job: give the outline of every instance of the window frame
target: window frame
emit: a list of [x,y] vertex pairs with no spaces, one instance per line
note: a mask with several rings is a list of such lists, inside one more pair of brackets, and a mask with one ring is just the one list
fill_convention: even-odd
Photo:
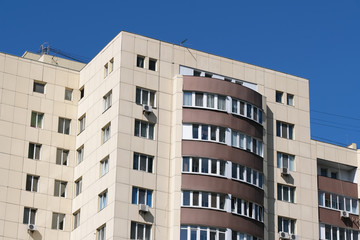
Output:
[[[54,196],[59,197],[61,197],[66,198],[67,194],[66,195],[67,186],[68,182],[60,180],[57,180],[57,178],[54,182]],[[58,191],[55,190],[59,189],[58,190]]]
[[[39,93],[41,94],[45,94],[46,88],[46,84],[45,82],[35,81],[33,83],[33,92]],[[40,87],[40,89],[38,89],[36,88]]]
[[[227,198],[227,194],[220,193],[214,192],[199,191],[189,190],[182,190],[181,193],[181,207],[198,208],[203,208],[217,210],[222,211],[226,211],[227,207],[226,198]],[[196,197],[196,199],[194,199],[194,194]],[[197,202],[196,204],[194,203]]]
[[[237,181],[240,181],[257,187],[261,189],[263,189],[263,180],[264,178],[263,173],[249,167],[241,165],[241,164],[232,163],[231,166],[231,178]],[[233,175],[236,174],[236,176]]]
[[[64,230],[65,226],[65,224],[66,214],[54,212],[52,214],[52,224],[51,229],[58,230]],[[54,224],[54,220],[56,218],[55,222]],[[53,225],[57,224],[56,225],[56,226]]]
[[79,133],[79,134],[85,130],[86,124],[86,113],[84,114],[78,119]]
[[145,58],[146,60],[145,56],[139,55],[137,55],[136,61],[136,65],[137,67],[142,68],[144,69],[145,67]]
[[84,145],[80,146],[77,150],[77,165],[81,163],[84,159]]
[[64,100],[71,101],[72,101],[73,89],[69,88],[65,88]]
[[101,137],[102,144],[103,144],[108,141],[111,137],[111,122],[107,123],[102,129],[102,139]]
[[[155,124],[150,122],[143,121],[141,120],[135,119],[134,133],[134,137],[135,136],[151,140],[155,140]],[[145,128],[146,132],[145,131],[145,136],[143,136],[143,128]],[[145,124],[145,127],[142,126]],[[150,134],[152,131],[152,135]]]
[[[146,89],[141,87],[136,87],[135,101],[137,105],[141,105],[143,106],[145,105],[150,106],[154,108],[156,108],[156,91],[150,89]],[[145,99],[145,95],[146,97],[146,102]]]
[[[154,161],[154,157],[149,155],[142,154],[140,153],[134,152],[133,157],[133,170],[143,171],[149,173],[153,173],[154,167],[153,168]],[[142,159],[145,159],[145,167],[146,168],[142,167],[143,163]],[[150,166],[152,167],[149,167]],[[144,169],[146,170],[143,170]]]
[[79,100],[83,99],[85,95],[83,94],[85,94],[85,90],[84,85],[79,89],[80,93],[80,99]]
[[[296,234],[296,220],[294,219],[284,217],[280,216],[278,216],[278,232],[286,232],[290,234]],[[287,227],[287,232],[286,230]]]
[[71,119],[67,118],[59,117],[58,122],[58,133],[64,134],[66,135],[70,135],[71,129]]
[[109,155],[107,156],[100,161],[100,177],[104,176],[105,175],[109,172]]
[[80,209],[78,210],[77,211],[73,213],[73,230],[74,230],[80,226],[80,215],[81,217],[80,213]]
[[[136,205],[143,204],[144,204],[150,207],[150,208],[152,207],[153,197],[153,190],[148,189],[134,186],[132,188],[132,199],[131,203]],[[140,202],[141,198],[145,199],[143,203]],[[140,193],[142,193],[145,195],[142,197],[140,196]]]
[[109,109],[112,105],[112,91],[111,89],[108,93],[103,96],[103,109],[104,107],[103,112],[104,112]]
[[276,89],[275,96],[275,102],[279,103],[283,103],[283,98],[284,92],[280,91],[277,91]]
[[[280,201],[292,203],[295,203],[296,199],[295,200],[296,195],[295,190],[296,192],[296,188],[293,186],[291,186],[277,183],[277,199]],[[286,191],[287,193],[287,200],[286,197]]]
[[32,110],[31,117],[31,121],[30,126],[36,128],[42,129],[43,127],[44,113],[33,111]]
[[76,197],[82,193],[82,177],[79,177],[75,182],[75,197]]
[[[137,222],[133,221],[131,221],[130,238],[131,240],[136,239],[143,239],[150,240],[151,238],[151,225]],[[142,238],[139,236],[138,236],[142,231]],[[139,229],[141,226],[142,230],[140,232]]]
[[[295,156],[293,155],[281,152],[277,152],[277,168],[287,168],[291,171],[295,171]],[[287,162],[285,165],[284,162]]]
[[[36,224],[36,221],[37,209],[28,207],[24,207],[23,222],[23,224]],[[27,218],[26,216],[27,214]]]
[[26,179],[26,183],[25,190],[27,191],[34,192],[38,192],[39,180],[39,176],[28,174],[27,173]]
[[[41,154],[42,144],[34,143],[33,142],[29,142],[28,158],[31,159],[37,160],[41,160]],[[33,152],[32,153],[32,154],[29,153]]]
[[104,209],[107,205],[108,201],[108,189],[105,190],[98,195],[99,202],[98,205],[98,210],[100,211]]
[[[284,122],[277,120],[276,123],[276,136],[279,137],[291,140],[293,140],[295,139],[294,134],[294,128],[295,128],[294,124]],[[283,129],[286,129],[286,133],[284,133]]]
[[[68,166],[69,158],[70,151],[66,149],[58,148],[57,147],[56,154],[56,164],[59,165]],[[64,155],[66,155],[66,158],[64,162],[64,159]],[[60,160],[59,158],[60,155]]]
[[149,65],[148,69],[152,71],[157,71],[157,59],[151,58],[149,58]]
[[287,93],[287,105],[290,106],[294,106],[294,95],[292,94]]
[[101,227],[97,228],[96,239],[99,240],[105,240],[106,238],[106,224],[102,225]]
[[[221,160],[219,159],[205,158],[190,156],[183,156],[182,159],[182,173],[193,174],[200,174],[204,175],[222,177],[226,177],[227,173],[227,161]],[[194,164],[196,165],[197,163],[197,168],[193,168]],[[215,169],[214,166],[214,161],[215,163]]]

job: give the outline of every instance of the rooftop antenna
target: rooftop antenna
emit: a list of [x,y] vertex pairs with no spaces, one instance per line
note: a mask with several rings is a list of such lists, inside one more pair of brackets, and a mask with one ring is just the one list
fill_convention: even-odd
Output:
[[181,46],[189,39],[184,39],[184,40],[180,42],[180,46]]
[[41,53],[41,55],[45,54],[49,54],[50,50],[50,44],[48,42],[44,42],[40,47],[39,51],[37,52]]
[[55,55],[53,56],[59,56],[72,60],[80,62],[85,63],[89,62],[89,59],[85,57],[81,56],[77,56],[71,53],[67,53],[61,50],[51,47],[50,48],[50,44],[47,42],[46,42],[41,45],[39,51],[37,52],[41,54],[41,55],[45,54],[49,54],[51,53]]

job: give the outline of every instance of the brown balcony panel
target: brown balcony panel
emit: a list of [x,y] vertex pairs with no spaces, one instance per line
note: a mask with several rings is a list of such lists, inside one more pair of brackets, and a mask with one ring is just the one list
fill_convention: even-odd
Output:
[[183,90],[188,91],[192,91],[207,92],[219,94],[233,97],[238,99],[243,100],[260,108],[262,108],[262,96],[257,92],[251,89],[238,84],[236,84],[221,80],[212,78],[201,77],[193,76],[184,76],[183,86]]
[[340,180],[322,176],[318,176],[318,189],[322,191],[333,193],[358,199],[358,193],[357,184]]
[[264,200],[264,194],[263,190],[252,185],[238,181],[233,180],[225,178],[202,175],[190,174],[182,173],[182,184],[181,188],[185,190],[194,190],[210,192],[214,192],[228,194],[230,193],[233,196],[243,199],[247,201],[256,203],[263,206]]
[[196,225],[216,227],[223,228],[227,228],[244,233],[250,234],[259,238],[264,239],[264,227],[263,223],[248,218],[235,215],[230,213],[213,210],[205,209],[185,208],[181,208],[181,225]]
[[358,230],[359,228],[359,216],[351,214],[349,218],[341,218],[340,215],[340,211],[323,208],[319,207],[319,221],[322,223],[345,228],[350,228]]
[[263,173],[263,161],[262,157],[250,152],[222,144],[211,142],[200,141],[188,140],[182,140],[182,156],[207,157],[205,158],[219,159],[229,161],[249,167]]
[[227,113],[211,110],[205,109],[189,108],[183,107],[183,123],[195,123],[206,124],[230,128],[234,130],[239,131],[245,134],[259,139],[263,139],[263,127],[259,124],[252,120],[242,117],[237,117]]

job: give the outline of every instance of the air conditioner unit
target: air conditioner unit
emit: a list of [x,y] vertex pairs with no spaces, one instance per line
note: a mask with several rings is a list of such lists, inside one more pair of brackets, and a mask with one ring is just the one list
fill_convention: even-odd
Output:
[[143,105],[143,112],[148,113],[152,113],[153,112],[152,107],[152,106],[147,105]]
[[281,174],[285,175],[289,175],[290,173],[289,169],[285,167],[283,167],[281,173]]
[[297,236],[295,234],[291,234],[290,237],[291,240],[297,240]]
[[340,212],[340,217],[343,218],[349,218],[349,212],[343,210],[341,211]]
[[289,233],[285,232],[279,232],[279,235],[281,239],[290,239],[290,237]]
[[31,231],[35,231],[36,229],[36,225],[34,224],[28,224],[28,230]]
[[145,213],[149,212],[149,208],[148,205],[144,204],[140,204],[138,205],[139,209],[139,212],[144,212]]

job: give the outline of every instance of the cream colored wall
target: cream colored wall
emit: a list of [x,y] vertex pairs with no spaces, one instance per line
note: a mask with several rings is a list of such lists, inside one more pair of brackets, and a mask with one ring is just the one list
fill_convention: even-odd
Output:
[[[79,118],[86,113],[86,119],[85,130],[77,135],[76,144],[76,150],[84,144],[84,158],[82,162],[75,166],[73,181],[82,177],[82,193],[74,198],[72,210],[74,212],[80,210],[80,225],[71,234],[71,239],[94,239],[98,228],[106,223],[106,235],[107,239],[111,239],[116,236],[116,232],[119,228],[118,226],[114,227],[114,218],[116,214],[116,204],[115,200],[118,193],[116,184],[118,161],[119,163],[118,143],[118,139],[121,123],[121,118],[119,118],[120,104],[120,60],[120,43],[117,37],[111,42],[80,72],[80,80],[78,88],[84,86],[84,98],[79,101],[77,116]],[[100,176],[100,161],[104,159],[109,154],[109,172],[103,176]],[[98,195],[107,189],[107,206],[99,212],[99,199]],[[110,139],[102,144],[102,128],[111,122]],[[104,111],[103,97],[111,90],[112,92],[112,104],[110,108]],[[105,79],[104,74],[104,65],[109,62],[114,57],[114,69]],[[121,193],[128,195],[128,192]]]
[[[72,221],[71,200],[73,196],[73,175],[77,104],[78,94],[77,90],[79,74],[73,71],[1,53],[0,58],[0,141],[1,145],[0,154],[0,211],[0,239],[30,239],[27,229],[27,225],[23,224],[24,206],[37,209],[36,224],[38,231],[33,234],[33,239],[68,239],[70,234]],[[51,230],[52,212],[66,213],[64,230]],[[28,159],[28,153],[29,142],[42,143],[41,160]],[[25,191],[27,173],[40,176],[37,193]],[[55,178],[68,182],[66,193],[66,198],[54,197],[54,182]],[[43,129],[30,128],[31,111],[44,112]],[[68,166],[56,165],[56,148],[70,149]],[[57,132],[59,116],[72,119],[70,135],[61,134]],[[33,80],[46,82],[45,94],[33,93]],[[64,101],[65,87],[74,89],[73,94],[73,101]]]

